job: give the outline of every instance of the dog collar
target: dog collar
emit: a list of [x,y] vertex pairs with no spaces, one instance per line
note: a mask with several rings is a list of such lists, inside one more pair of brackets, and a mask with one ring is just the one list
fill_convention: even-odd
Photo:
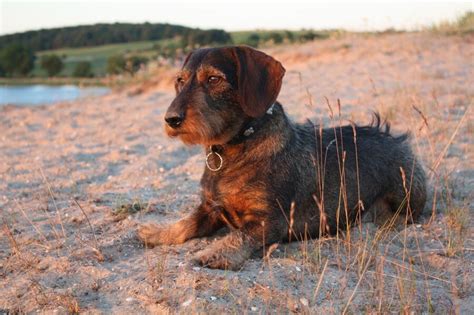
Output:
[[274,109],[276,103],[273,103],[266,112],[267,113],[263,116],[259,118],[253,119],[244,124],[243,128],[241,130],[236,136],[226,143],[226,144],[231,145],[239,144],[246,140],[248,137],[255,133],[258,128],[259,124],[260,125],[269,118],[273,115]]

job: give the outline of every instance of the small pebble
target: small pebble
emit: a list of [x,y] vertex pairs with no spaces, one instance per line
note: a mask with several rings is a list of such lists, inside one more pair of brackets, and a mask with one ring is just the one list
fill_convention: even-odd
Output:
[[209,298],[213,301],[217,300],[217,297],[213,296],[212,296]]
[[196,266],[196,267],[191,268],[195,271],[198,271],[202,268]]
[[192,299],[190,299],[182,303],[182,306],[185,307],[189,306],[192,302]]
[[258,307],[254,306],[252,306],[251,309],[251,311],[255,312],[258,311]]
[[134,301],[135,299],[132,297],[128,297],[127,299],[126,297],[126,302],[130,302],[129,303]]
[[301,272],[301,268],[297,266],[295,267],[296,271]]
[[309,303],[307,299],[305,298],[300,298],[300,301],[302,305],[307,306],[309,305]]

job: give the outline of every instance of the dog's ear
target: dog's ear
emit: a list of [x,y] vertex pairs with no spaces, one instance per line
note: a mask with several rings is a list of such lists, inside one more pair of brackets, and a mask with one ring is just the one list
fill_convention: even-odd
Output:
[[234,48],[235,56],[237,67],[237,79],[241,105],[244,112],[248,115],[255,118],[264,115],[271,105],[275,102],[280,91],[285,70],[280,62],[262,52],[247,46],[239,46]]
[[190,51],[192,52],[189,52],[187,56],[186,56],[184,61],[183,64],[182,68],[184,69],[189,60],[192,55],[194,51]]

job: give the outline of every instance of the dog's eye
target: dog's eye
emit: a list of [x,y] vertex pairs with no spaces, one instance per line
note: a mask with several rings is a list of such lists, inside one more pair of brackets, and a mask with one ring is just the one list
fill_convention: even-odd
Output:
[[220,82],[221,80],[221,78],[217,76],[210,76],[208,79],[208,83],[212,85],[214,85]]
[[176,79],[177,84],[179,85],[183,85],[185,82],[185,80],[183,78],[179,77]]

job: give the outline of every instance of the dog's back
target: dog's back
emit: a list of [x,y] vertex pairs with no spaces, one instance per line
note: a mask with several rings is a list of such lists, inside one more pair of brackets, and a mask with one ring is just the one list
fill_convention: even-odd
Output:
[[[294,161],[294,170],[297,180],[292,180],[294,195],[292,199],[278,201],[291,210],[291,202],[294,208],[292,215],[296,215],[294,233],[301,234],[308,232],[314,237],[327,232],[334,233],[337,227],[342,228],[353,223],[375,204],[389,208],[393,214],[405,216],[408,221],[414,221],[420,214],[426,202],[425,174],[421,166],[414,156],[408,142],[408,135],[391,136],[390,125],[381,123],[379,116],[375,115],[373,124],[365,126],[350,125],[323,129],[310,123],[294,126],[294,138],[286,151],[281,151],[285,161]],[[308,217],[320,222],[308,222]]]

